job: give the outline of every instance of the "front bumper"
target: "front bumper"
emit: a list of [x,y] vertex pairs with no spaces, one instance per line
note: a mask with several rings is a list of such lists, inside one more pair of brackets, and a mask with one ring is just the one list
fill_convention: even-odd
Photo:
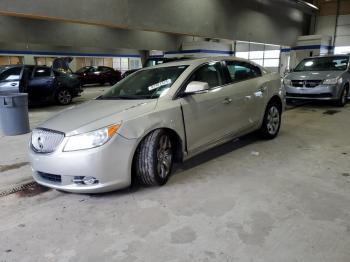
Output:
[[305,99],[326,100],[335,100],[339,98],[339,89],[338,85],[320,85],[312,88],[304,87],[295,87],[287,85],[285,85],[286,97],[288,99]]
[[[64,145],[66,144],[68,138],[66,137],[57,149],[53,153],[47,154],[36,153],[30,147],[30,160],[33,172],[33,177],[37,183],[52,188],[70,192],[81,193],[98,193],[111,191],[127,187],[131,184],[131,170],[133,157],[137,144],[137,139],[129,140],[119,135],[115,135],[112,139],[102,146],[97,148],[67,152],[63,152]],[[92,185],[87,185],[74,183],[73,178],[79,176],[89,176],[97,178],[98,182]],[[61,179],[51,179],[52,177],[56,178],[58,177]]]

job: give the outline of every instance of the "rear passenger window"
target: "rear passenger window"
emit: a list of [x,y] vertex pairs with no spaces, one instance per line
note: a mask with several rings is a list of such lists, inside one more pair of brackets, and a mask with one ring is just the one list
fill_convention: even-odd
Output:
[[34,77],[47,77],[51,75],[51,68],[43,67],[40,67],[36,68],[34,73]]
[[204,65],[195,71],[195,72],[190,78],[189,82],[196,81],[204,82],[208,83],[210,89],[211,88],[216,87],[222,85],[223,83],[222,71],[220,62],[215,62]]
[[226,61],[227,68],[232,81],[233,82],[241,81],[261,76],[261,70],[256,66],[245,62],[237,61]]

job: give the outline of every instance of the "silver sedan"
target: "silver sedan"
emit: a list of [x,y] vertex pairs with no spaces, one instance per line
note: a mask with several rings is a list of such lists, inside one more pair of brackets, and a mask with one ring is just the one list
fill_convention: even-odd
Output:
[[278,134],[281,122],[281,116],[284,106],[283,92],[278,74],[272,73],[257,65],[246,60],[224,57],[217,57],[173,62],[137,71],[115,85],[104,94],[96,99],[65,111],[52,118],[33,130],[29,150],[34,179],[40,184],[65,191],[83,193],[97,193],[115,190],[129,186],[134,178],[145,185],[164,185],[170,177],[173,162],[186,160],[208,149],[253,131],[258,130],[263,138],[272,139]]

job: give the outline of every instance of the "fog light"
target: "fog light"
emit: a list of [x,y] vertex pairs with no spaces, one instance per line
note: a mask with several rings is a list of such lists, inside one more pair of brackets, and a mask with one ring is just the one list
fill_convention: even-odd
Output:
[[73,180],[71,181],[74,182],[76,184],[80,184],[91,185],[99,182],[98,181],[96,178],[89,176],[75,176]]
[[83,183],[87,185],[91,185],[97,182],[98,180],[96,178],[88,176],[87,176],[85,177],[84,177],[82,181],[83,181]]

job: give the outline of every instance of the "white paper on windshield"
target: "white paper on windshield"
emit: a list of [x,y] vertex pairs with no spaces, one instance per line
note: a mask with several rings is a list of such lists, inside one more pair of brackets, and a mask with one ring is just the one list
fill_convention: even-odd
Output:
[[157,89],[162,86],[164,86],[170,84],[171,84],[172,80],[170,79],[165,80],[163,81],[150,86],[148,88],[149,91],[156,89]]

